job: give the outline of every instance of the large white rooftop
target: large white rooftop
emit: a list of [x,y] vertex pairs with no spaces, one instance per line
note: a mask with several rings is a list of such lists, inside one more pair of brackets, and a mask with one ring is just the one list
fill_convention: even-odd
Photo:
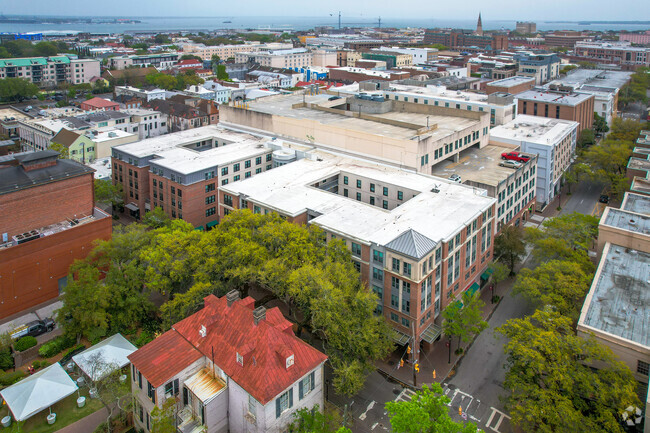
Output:
[[535,83],[535,78],[531,77],[515,75],[511,77],[493,81],[487,84],[491,86],[504,87],[513,87],[521,84],[528,83]]
[[533,89],[517,94],[517,99],[535,102],[556,104],[560,105],[575,106],[583,102],[592,97],[592,95],[583,93],[569,93],[549,92],[551,91]]
[[[443,179],[411,172],[319,151],[314,159],[302,159],[258,175],[248,179],[221,187],[225,193],[240,194],[251,202],[289,216],[297,216],[307,211],[320,215],[310,221],[328,231],[363,242],[385,245],[403,233],[411,229],[435,242],[447,240],[454,235],[466,224],[488,209],[496,200],[488,197],[485,190],[462,185]],[[314,187],[314,183],[345,173],[372,179],[377,183],[419,192],[413,197],[410,192],[405,192],[404,203],[391,210],[376,206]]]
[[573,121],[526,115],[519,115],[517,118],[503,125],[498,126],[490,130],[490,138],[497,142],[502,140],[526,142],[552,146],[572,131],[578,127],[578,123]]

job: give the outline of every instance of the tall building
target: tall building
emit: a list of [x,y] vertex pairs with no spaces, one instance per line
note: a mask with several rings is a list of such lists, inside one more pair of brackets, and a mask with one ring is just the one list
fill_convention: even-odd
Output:
[[553,53],[540,53],[522,52],[512,56],[518,65],[518,75],[535,78],[535,84],[541,85],[559,76],[561,60],[557,54]]
[[579,123],[578,133],[593,126],[594,114],[595,97],[589,94],[570,92],[561,92],[535,88],[517,95],[518,105],[518,114],[522,114],[574,121]]
[[596,42],[578,42],[575,44],[574,57],[584,59],[594,62],[609,64],[620,65],[623,69],[634,70],[640,67],[650,67],[650,47],[635,47],[629,42],[609,42],[600,41]]
[[493,128],[490,132],[490,142],[502,146],[512,146],[524,153],[538,155],[536,171],[532,174],[536,174],[536,191],[537,203],[541,209],[552,201],[560,189],[562,177],[570,165],[575,152],[578,126],[578,122],[559,119],[552,119],[527,115],[519,115],[516,119],[506,124]]
[[531,34],[536,33],[536,23],[532,22],[519,22],[519,20],[516,24],[516,29],[514,30],[518,33],[523,34]]
[[294,335],[291,322],[287,321],[278,308],[255,307],[253,298],[240,299],[236,290],[220,298],[210,295],[204,298],[204,307],[196,313],[173,325],[171,329],[128,356],[131,363],[134,402],[133,419],[138,430],[150,432],[153,421],[151,415],[154,408],[161,408],[168,399],[174,399],[178,432],[201,431],[207,433],[255,433],[287,431],[296,411],[302,409],[311,410],[316,404],[322,409],[324,402],[324,364],[328,357]]
[[292,223],[316,225],[325,231],[328,240],[342,240],[350,248],[355,267],[360,271],[362,279],[377,296],[377,313],[383,315],[395,331],[392,336],[398,344],[404,345],[415,336],[412,347],[423,346],[426,351],[441,334],[441,311],[466,291],[474,292],[480,289],[492,254],[495,225],[495,198],[489,198],[485,190],[460,184],[453,181],[385,165],[302,146],[291,145],[274,151],[274,158],[296,159],[297,153],[304,152],[305,157],[244,181],[221,186],[219,190],[219,214],[223,216],[236,209],[248,209],[255,213],[277,212]]
[[479,36],[483,36],[483,31],[482,24],[481,13],[479,13],[477,24],[477,26],[475,34]]
[[169,69],[176,65],[180,55],[176,53],[162,53],[160,54],[130,55],[129,56],[109,57],[108,60],[109,69],[121,70],[135,67],[139,68],[154,67],[160,70]]
[[218,223],[216,196],[218,186],[245,179],[271,169],[271,149],[266,146],[264,140],[240,133],[225,131],[213,125],[165,135],[112,148],[112,183],[122,185],[125,207],[132,217],[139,219],[149,210],[159,206],[170,218],[183,219],[198,228],[209,229]]
[[66,286],[69,266],[77,259],[82,259],[92,250],[95,239],[109,240],[112,232],[112,219],[109,215],[94,207],[93,169],[70,160],[58,159],[59,153],[47,150],[36,152],[7,155],[0,158],[0,235],[0,319],[57,299]]
[[0,60],[0,79],[9,78],[23,78],[41,87],[53,87],[63,83],[76,84],[89,83],[91,79],[100,75],[100,61],[93,59],[79,59],[75,56],[62,55],[60,56],[4,59]]
[[487,51],[498,51],[508,49],[508,36],[505,34],[492,33],[488,35],[477,35],[471,30],[454,29],[450,31],[426,30],[425,35],[423,40],[425,44],[441,44],[447,47],[456,49],[465,48],[476,48]]

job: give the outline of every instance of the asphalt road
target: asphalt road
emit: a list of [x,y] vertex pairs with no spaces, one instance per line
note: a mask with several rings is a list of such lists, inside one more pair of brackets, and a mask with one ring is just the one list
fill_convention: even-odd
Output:
[[601,215],[606,205],[597,203],[601,194],[605,194],[604,189],[604,184],[598,182],[594,182],[590,180],[585,180],[572,186],[572,194],[568,195],[564,192],[561,198],[562,209],[560,214],[565,214],[575,212],[591,215]]

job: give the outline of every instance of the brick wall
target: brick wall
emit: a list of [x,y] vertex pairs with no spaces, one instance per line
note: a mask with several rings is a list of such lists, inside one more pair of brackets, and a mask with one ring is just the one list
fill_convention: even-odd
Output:
[[93,174],[89,173],[79,176],[45,184],[11,193],[0,195],[0,226],[3,233],[8,233],[9,238],[15,235],[73,218],[91,215],[94,201]]
[[112,218],[107,215],[102,218],[88,223],[76,226],[67,230],[12,247],[0,250],[0,319],[30,308],[43,302],[56,298],[59,294],[58,280],[67,276],[69,267],[75,259],[82,259],[90,252],[96,239],[110,240],[112,229]]

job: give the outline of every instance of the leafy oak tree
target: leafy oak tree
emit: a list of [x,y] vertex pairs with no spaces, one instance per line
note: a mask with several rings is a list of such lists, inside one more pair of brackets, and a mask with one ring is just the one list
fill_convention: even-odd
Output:
[[176,398],[167,398],[161,407],[155,406],[151,412],[151,419],[152,423],[151,428],[151,433],[173,433],[177,432],[175,415],[176,415]]
[[102,179],[104,180],[94,179],[94,195],[97,202],[103,203],[110,204],[114,206],[120,206],[123,202],[123,196],[122,187],[120,184],[114,185],[110,180]]
[[496,259],[508,265],[511,275],[514,275],[514,268],[521,260],[525,253],[525,246],[523,230],[512,225],[506,225],[501,230],[500,234],[495,237],[494,244],[494,255]]
[[344,426],[344,421],[337,411],[327,411],[321,412],[316,404],[312,409],[304,408],[297,410],[293,415],[295,419],[290,425],[289,430],[294,433],[351,433],[350,429]]
[[69,148],[62,144],[54,142],[53,142],[49,145],[49,149],[59,152],[59,159],[69,159]]
[[476,425],[470,422],[461,423],[453,421],[450,416],[448,405],[451,400],[444,393],[439,383],[435,382],[430,385],[424,385],[422,391],[417,391],[410,401],[389,401],[385,406],[390,418],[392,431],[396,433],[474,433],[478,431]]
[[508,338],[505,348],[508,369],[503,386],[511,391],[506,399],[506,407],[512,417],[512,422],[522,430],[528,432],[560,433],[581,432],[623,432],[618,416],[627,406],[639,404],[636,394],[637,384],[630,370],[615,358],[610,349],[597,343],[594,339],[576,336],[571,319],[549,309],[535,311],[534,315],[521,319],[512,319],[496,330]]

